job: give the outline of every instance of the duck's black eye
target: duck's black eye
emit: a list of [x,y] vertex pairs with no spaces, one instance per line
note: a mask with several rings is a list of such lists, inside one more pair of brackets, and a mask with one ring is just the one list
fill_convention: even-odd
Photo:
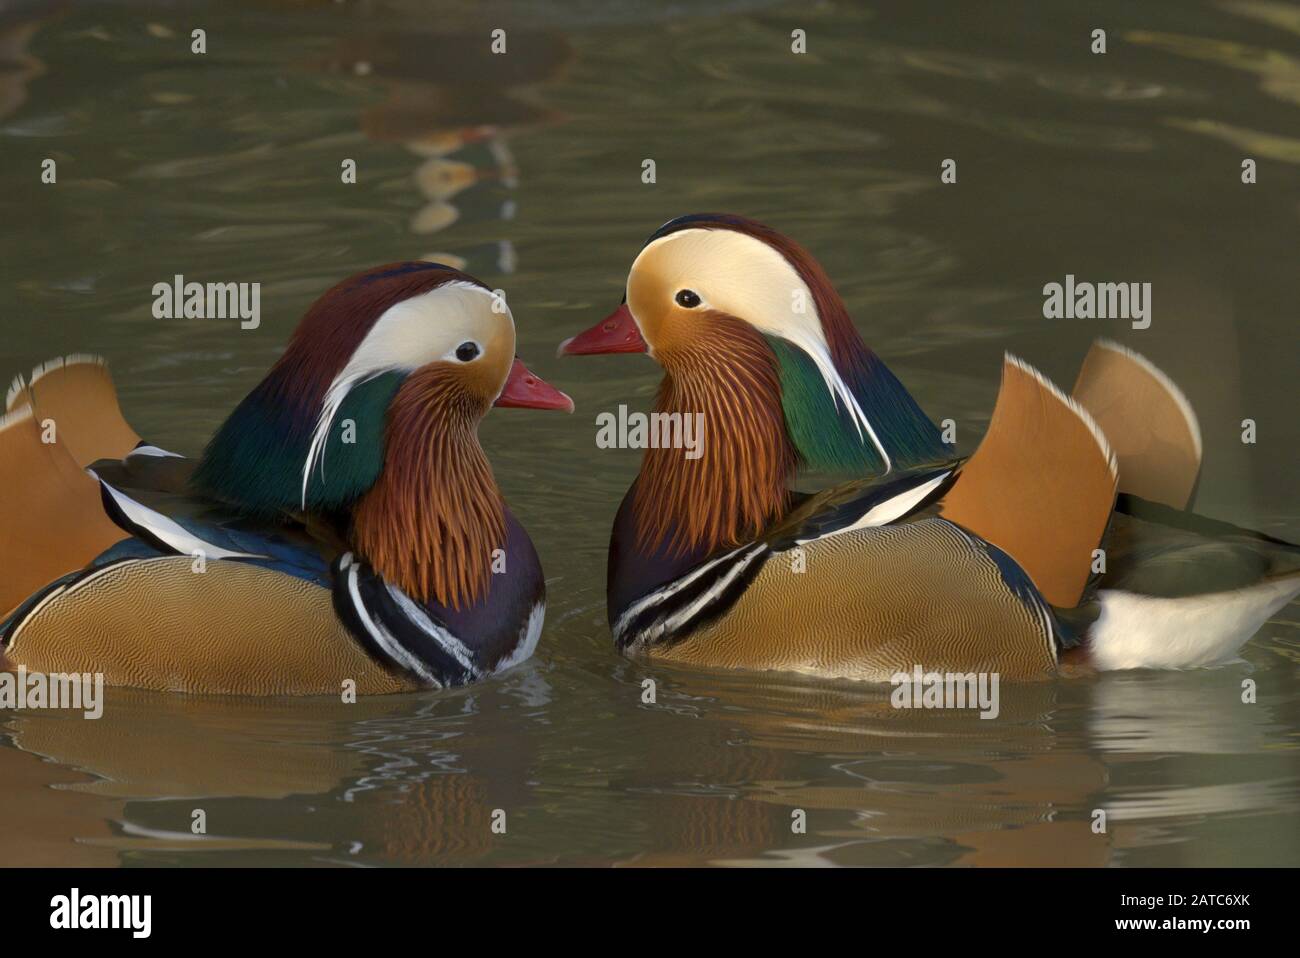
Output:
[[677,292],[675,296],[676,303],[683,308],[692,309],[701,304],[700,296],[693,291],[688,289],[682,289]]
[[475,343],[471,341],[467,341],[458,346],[455,353],[457,359],[462,362],[468,362],[476,358],[480,352],[479,346]]

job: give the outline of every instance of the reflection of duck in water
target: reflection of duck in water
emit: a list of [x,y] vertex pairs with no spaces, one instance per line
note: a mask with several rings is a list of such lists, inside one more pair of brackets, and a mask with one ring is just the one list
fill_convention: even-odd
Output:
[[[352,707],[336,703],[316,710],[301,700],[287,709],[304,723],[287,722],[271,735],[226,703],[216,703],[209,714],[190,698],[167,725],[156,701],[131,709],[115,701],[111,722],[66,721],[44,715],[17,718],[12,749],[0,742],[0,771],[11,813],[0,818],[0,867],[61,864],[70,866],[115,865],[121,852],[211,853],[241,850],[310,853],[314,859],[416,865],[473,863],[508,845],[522,829],[517,817],[526,806],[532,750],[514,742],[509,749],[456,741],[454,751],[430,755],[415,732],[395,733],[379,747],[371,742],[374,722],[419,729],[407,712],[380,704],[393,698],[369,698]],[[204,809],[207,833],[195,836],[190,827],[194,808]],[[244,808],[225,804],[230,799],[261,799],[254,817]],[[493,831],[496,810],[505,814],[506,834]],[[376,777],[374,768],[391,762],[405,767]],[[311,825],[303,828],[304,805],[310,805]],[[434,765],[451,760],[452,769]]]
[[[472,715],[497,710],[535,677],[473,694],[427,698],[365,697],[350,705],[326,697],[288,701],[164,696],[132,690],[112,690],[110,707],[100,721],[67,720],[53,713],[14,716],[9,724],[12,748],[0,743],[0,777],[12,786],[8,800],[24,812],[0,817],[0,865],[51,863],[112,865],[122,851],[186,853],[240,850],[306,852],[323,859],[407,864],[466,863],[480,859],[520,830],[514,818],[527,804],[527,786],[535,754],[530,734],[512,734],[510,749],[473,733]],[[510,828],[503,838],[492,831],[492,812],[504,810]],[[206,835],[189,831],[194,808],[206,812]],[[305,806],[312,812],[309,826],[302,824]],[[51,773],[50,760],[67,770]],[[246,800],[259,801],[252,815]]]
[[[648,849],[625,859],[627,864],[686,865],[749,860],[888,864],[935,863],[1000,866],[1105,865],[1125,850],[1150,845],[1154,830],[1186,816],[1273,814],[1296,803],[1277,774],[1261,770],[1256,780],[1207,781],[1202,771],[1189,780],[1122,771],[1156,759],[1165,766],[1184,755],[1199,768],[1208,754],[1258,754],[1271,739],[1279,717],[1268,709],[1231,707],[1235,678],[1203,672],[1111,674],[1091,683],[1025,683],[1003,687],[999,719],[988,722],[967,711],[892,709],[889,689],[774,675],[744,676],[674,667],[658,671],[660,711],[649,722],[672,723],[670,734],[651,724],[610,784],[641,806]],[[806,834],[792,831],[794,809],[806,812]],[[1093,832],[1095,809],[1107,812],[1105,832]],[[1204,716],[1195,729],[1186,729],[1188,714]]]
[[28,83],[46,73],[45,62],[28,52],[28,47],[43,22],[62,12],[66,4],[58,2],[7,5],[0,6],[0,120],[18,111],[26,103]]
[[[363,110],[359,124],[367,137],[378,143],[399,143],[425,159],[413,174],[416,186],[425,203],[412,217],[410,231],[423,236],[437,233],[459,220],[462,211],[452,200],[475,184],[493,180],[512,190],[518,180],[518,169],[507,142],[521,131],[558,121],[561,115],[536,101],[531,86],[559,75],[571,58],[570,46],[563,39],[544,33],[509,30],[505,55],[492,53],[489,28],[478,31],[459,29],[453,33],[365,32],[342,40],[323,68],[369,78],[384,87],[386,99]],[[508,239],[503,239],[497,251],[497,269],[505,274],[514,270],[514,250]],[[478,145],[486,147],[491,165],[451,158],[455,154]],[[509,221],[515,214],[513,199],[505,201],[498,218]]]
[[[56,713],[18,714],[9,721],[11,747],[0,744],[0,780],[6,781],[8,802],[22,812],[0,817],[0,864],[114,865],[120,852],[132,849],[207,851],[236,848],[301,848],[309,842],[235,838],[240,830],[220,815],[218,802],[227,798],[282,800],[289,796],[322,794],[363,773],[365,756],[336,746],[335,731],[344,729],[343,721],[396,713],[410,705],[392,697],[366,697],[351,707],[335,700],[309,699],[289,702],[162,696],[131,690],[112,690],[110,707],[99,721],[68,720]],[[200,807],[211,816],[206,836],[190,832],[192,810]],[[127,808],[130,801],[171,802],[165,809],[155,805]]]
[[[898,711],[891,706],[888,689],[835,685],[793,677],[736,677],[674,668],[665,676],[661,702],[692,701],[697,718],[685,748],[681,735],[647,735],[647,747],[613,786],[645,796],[650,849],[629,859],[628,864],[683,865],[743,860],[812,862],[849,861],[901,864],[913,862],[918,841],[935,846],[922,855],[929,864],[946,855],[952,863],[1022,864],[1035,862],[1028,850],[1045,841],[1042,863],[1102,864],[1109,856],[1112,838],[1092,834],[1082,811],[1107,784],[1106,765],[1075,748],[1061,749],[1051,721],[1060,708],[1060,687],[1035,682],[1002,694],[1002,713],[994,724],[965,711]],[[793,831],[795,809],[806,814],[806,833]],[[878,848],[855,851],[851,846],[869,844]]]

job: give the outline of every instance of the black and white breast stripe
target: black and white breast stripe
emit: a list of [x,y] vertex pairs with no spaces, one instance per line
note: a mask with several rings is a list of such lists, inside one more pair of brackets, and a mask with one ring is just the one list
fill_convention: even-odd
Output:
[[683,576],[632,603],[615,622],[612,632],[615,643],[620,650],[643,646],[672,644],[685,637],[690,631],[720,615],[735,602],[752,581],[771,552],[767,543],[760,542],[733,551],[705,563]]
[[819,513],[789,534],[776,539],[760,540],[705,562],[675,580],[652,591],[629,605],[615,621],[612,632],[619,650],[670,645],[687,638],[691,632],[724,614],[750,585],[769,558],[816,541],[854,530],[885,525],[899,520],[925,506],[951,482],[952,469],[909,476],[872,489],[858,499]]
[[333,597],[336,613],[370,655],[385,666],[414,678],[422,684],[437,688],[463,685],[482,678],[487,672],[476,663],[473,652],[441,623],[435,621],[423,608],[360,562],[349,551],[335,561]]

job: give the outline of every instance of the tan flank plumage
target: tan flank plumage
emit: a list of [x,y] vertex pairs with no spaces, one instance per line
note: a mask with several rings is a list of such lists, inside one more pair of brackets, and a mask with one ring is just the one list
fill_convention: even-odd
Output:
[[914,666],[955,671],[997,671],[1007,678],[1032,679],[1053,675],[1056,659],[1050,622],[1017,599],[1002,580],[995,564],[971,537],[943,519],[933,518],[905,524],[847,531],[805,544],[801,555],[792,551],[772,558],[726,616],[704,626],[682,642],[650,651],[656,658],[714,667],[786,671],[886,683],[897,672],[911,672]]
[[342,676],[356,681],[358,694],[398,692],[418,688],[381,668],[353,641],[331,611],[331,593],[308,582],[259,567],[230,562],[211,561],[200,575],[189,556],[167,556],[112,565],[54,594],[24,620],[4,654],[10,667],[25,665],[30,671],[103,672],[106,684],[167,691],[262,695],[339,694]]

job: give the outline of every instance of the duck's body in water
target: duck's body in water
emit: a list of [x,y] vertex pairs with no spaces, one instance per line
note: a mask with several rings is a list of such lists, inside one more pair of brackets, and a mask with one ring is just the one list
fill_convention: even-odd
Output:
[[571,409],[571,400],[530,374],[515,357],[514,319],[486,286],[458,271],[430,263],[403,263],[375,268],[336,285],[311,306],[277,364],[222,425],[198,463],[141,442],[121,416],[107,370],[95,357],[68,357],[14,381],[0,428],[0,481],[8,491],[0,515],[0,632],[4,664],[38,671],[103,673],[108,683],[163,690],[242,694],[304,694],[377,693],[466,684],[529,657],[540,635],[546,590],[533,544],[505,503],[477,437],[477,424],[493,405]]
[[[703,666],[785,670],[882,682],[901,671],[997,671],[1009,678],[1048,677],[1061,669],[1190,668],[1229,660],[1266,620],[1300,591],[1300,547],[1187,513],[1202,459],[1199,426],[1181,391],[1147,360],[1111,342],[1096,343],[1069,398],[1024,362],[1009,356],[989,429],[973,457],[958,460],[903,385],[862,341],[837,293],[812,257],[786,237],[743,217],[705,213],[673,220],[653,234],[630,269],[625,304],[600,324],[560,345],[562,354],[648,351],[665,371],[655,411],[704,415],[708,440],[692,459],[677,449],[651,448],[615,519],[609,554],[608,611],[619,649]],[[790,483],[801,466],[862,477],[812,496],[791,492]]]

